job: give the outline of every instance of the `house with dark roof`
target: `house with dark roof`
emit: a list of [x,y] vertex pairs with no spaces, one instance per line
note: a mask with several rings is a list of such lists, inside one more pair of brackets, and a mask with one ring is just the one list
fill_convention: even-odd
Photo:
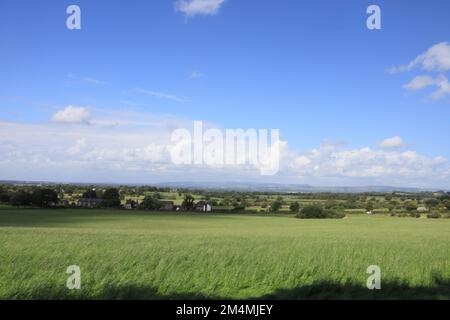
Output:
[[206,212],[211,212],[212,210],[212,206],[210,202],[201,200],[203,201],[196,202],[194,209],[197,211]]
[[77,201],[77,205],[78,207],[91,208],[99,207],[103,201],[103,199],[93,198],[82,198]]
[[174,211],[175,209],[174,202],[172,201],[160,201],[161,206],[159,210],[166,211]]

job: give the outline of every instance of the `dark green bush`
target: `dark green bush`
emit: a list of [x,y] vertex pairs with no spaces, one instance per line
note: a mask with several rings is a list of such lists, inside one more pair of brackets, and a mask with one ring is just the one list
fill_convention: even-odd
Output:
[[322,219],[331,218],[340,219],[345,217],[345,214],[328,209],[325,209],[320,206],[316,205],[308,205],[301,209],[301,211],[297,214],[296,215],[297,218],[304,219]]
[[299,211],[300,207],[299,203],[297,202],[295,202],[291,204],[290,207],[290,211],[294,213],[297,213]]
[[34,191],[32,195],[32,202],[35,206],[42,207],[48,207],[57,203],[58,199],[58,195],[57,194],[53,189],[45,188],[39,188],[35,190]]
[[270,206],[270,211],[273,212],[278,212],[281,208],[282,206],[282,202],[280,200],[276,200],[272,202]]
[[441,218],[441,214],[437,212],[433,212],[428,214],[427,213],[427,218],[431,218],[435,219],[437,218]]

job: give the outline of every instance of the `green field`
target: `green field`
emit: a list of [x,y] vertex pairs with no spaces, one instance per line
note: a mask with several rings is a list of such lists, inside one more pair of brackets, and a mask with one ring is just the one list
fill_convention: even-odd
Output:
[[[86,298],[115,299],[138,298],[150,299],[183,298],[357,298],[413,298],[450,299],[450,219],[423,219],[380,216],[352,215],[340,220],[301,220],[289,215],[258,216],[254,215],[226,215],[176,214],[103,210],[67,210],[9,209],[0,209],[0,299],[35,299]],[[367,290],[366,285],[368,265],[380,265],[382,274],[382,290]],[[77,264],[81,269],[81,290],[67,290],[66,285],[66,267]]]

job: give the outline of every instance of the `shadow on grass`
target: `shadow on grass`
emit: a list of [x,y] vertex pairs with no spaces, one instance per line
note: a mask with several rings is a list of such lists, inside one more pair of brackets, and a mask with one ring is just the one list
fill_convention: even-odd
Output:
[[109,222],[113,222],[123,218],[131,216],[131,214],[122,209],[88,209],[80,208],[76,209],[66,208],[49,208],[45,209],[31,208],[16,208],[12,209],[0,209],[0,227],[69,227],[75,225],[88,223],[88,224]]
[[288,289],[277,289],[272,293],[256,298],[261,299],[274,299],[272,300],[283,299],[287,300],[294,299],[450,299],[450,280],[439,277],[434,277],[432,286],[410,286],[409,284],[396,281],[382,281],[380,290],[369,290],[365,285],[357,285],[350,283],[342,285],[328,281],[317,282],[311,285]]
[[[433,286],[410,286],[406,283],[382,281],[382,288],[379,290],[369,290],[364,285],[346,284],[340,284],[329,281],[321,281],[310,285],[287,289],[278,289],[271,293],[259,296],[251,296],[247,299],[268,300],[286,300],[309,299],[313,300],[330,299],[450,299],[450,280],[439,277],[435,277]],[[171,294],[160,294],[156,288],[150,286],[130,285],[109,285],[98,291],[93,292],[86,288],[79,290],[69,290],[64,287],[55,288],[49,287],[37,287],[32,290],[28,290],[3,298],[10,299],[78,299],[137,300],[141,299],[162,300],[208,300],[233,299],[233,297],[209,295],[205,295],[195,292],[187,292]]]

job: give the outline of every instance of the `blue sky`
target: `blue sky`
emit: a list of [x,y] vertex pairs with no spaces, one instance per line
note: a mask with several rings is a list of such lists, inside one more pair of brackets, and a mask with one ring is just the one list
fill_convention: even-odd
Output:
[[[427,158],[417,160],[410,171],[417,171],[418,166],[439,156],[439,169],[427,163],[423,172],[434,175],[425,183],[422,176],[395,176],[391,168],[384,174],[336,174],[287,173],[276,181],[321,184],[387,184],[450,187],[448,163],[440,164],[450,158],[450,93],[448,89],[447,44],[450,40],[450,2],[443,1],[345,1],[288,1],[186,0],[187,9],[183,12],[176,0],[166,1],[1,1],[0,8],[0,119],[6,135],[0,139],[17,147],[30,148],[14,131],[6,134],[6,126],[42,125],[60,132],[86,130],[72,124],[63,128],[52,121],[54,114],[70,105],[84,108],[91,118],[124,118],[123,111],[134,120],[150,117],[156,122],[171,119],[186,123],[190,120],[201,120],[222,128],[278,128],[292,151],[310,157],[310,151],[331,143],[342,152],[367,148],[374,152],[387,152],[380,159],[410,151]],[[82,181],[94,176],[99,180],[135,179],[133,175],[122,177],[123,173],[83,174],[89,164],[81,163],[73,176],[66,176],[62,168],[56,169],[65,159],[61,156],[39,172],[54,172],[48,180],[58,179]],[[0,176],[13,179],[44,179],[31,168],[26,170],[11,161],[0,169]],[[430,67],[420,61],[403,72],[387,72],[393,67],[404,66],[440,43],[438,66]],[[82,30],[67,30],[66,25],[66,7],[76,3],[81,9]],[[382,30],[368,30],[366,9],[371,3],[381,7]],[[164,168],[147,175],[136,174],[145,181],[183,179],[179,174],[164,174]],[[396,137],[398,143],[387,150],[379,145],[383,140]],[[222,173],[207,172],[203,179],[219,179]],[[207,10],[197,9],[195,2],[205,2]],[[119,132],[135,132],[135,128],[128,126]],[[413,85],[405,86],[418,76],[422,76]],[[432,96],[439,88],[443,88],[441,94]]]

